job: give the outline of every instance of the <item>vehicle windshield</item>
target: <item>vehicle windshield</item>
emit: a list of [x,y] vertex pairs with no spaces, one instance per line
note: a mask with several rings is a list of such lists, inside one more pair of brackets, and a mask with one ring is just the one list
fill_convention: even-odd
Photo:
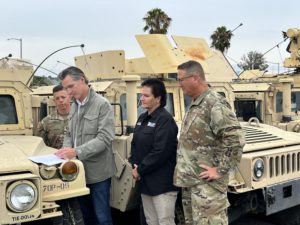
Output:
[[[300,92],[292,92],[291,95],[291,111],[294,112],[298,112],[300,109]],[[282,112],[283,110],[282,106],[283,102],[283,94],[282,92],[278,92],[276,95],[276,112]]]
[[[175,116],[174,111],[173,93],[167,93],[167,100],[165,108],[173,117]],[[122,94],[120,97],[120,104],[124,110],[122,112],[123,120],[127,120],[127,116],[126,109],[127,106],[126,101],[126,94]],[[141,94],[139,93],[137,93],[137,112],[139,117],[143,112],[146,112],[146,109],[143,109],[141,106],[140,100]]]
[[0,125],[3,124],[16,124],[18,123],[14,99],[12,96],[8,95],[0,95]]

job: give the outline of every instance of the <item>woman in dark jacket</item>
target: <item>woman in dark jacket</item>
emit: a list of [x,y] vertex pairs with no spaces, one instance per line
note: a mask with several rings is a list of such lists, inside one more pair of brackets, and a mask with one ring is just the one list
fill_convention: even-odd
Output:
[[174,219],[175,215],[175,205],[178,189],[173,184],[173,175],[176,162],[176,153],[178,128],[172,116],[164,107],[166,104],[166,89],[163,82],[157,79],[149,79],[142,82],[141,99],[142,107],[148,111],[140,115],[136,124],[133,136],[131,151],[131,156],[130,160],[133,166],[132,175],[139,183],[139,188],[141,195],[146,220],[148,225],[157,225],[166,224],[175,225]]

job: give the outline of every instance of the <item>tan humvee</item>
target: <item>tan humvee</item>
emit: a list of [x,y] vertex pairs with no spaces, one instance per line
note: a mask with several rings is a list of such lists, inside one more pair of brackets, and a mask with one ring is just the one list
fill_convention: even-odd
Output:
[[235,79],[231,84],[234,90],[235,96],[235,109],[238,117],[242,120],[247,121],[252,117],[256,117],[263,123],[276,126],[282,129],[295,132],[300,132],[300,117],[299,113],[300,107],[300,29],[289,29],[286,33],[290,39],[290,43],[287,50],[290,54],[290,57],[284,60],[284,66],[287,68],[294,68],[291,72],[286,74],[268,75],[261,71],[246,71],[241,74],[239,79]]
[[33,71],[31,67],[5,59],[0,62],[0,166],[0,224],[19,224],[25,222],[52,218],[63,215],[57,201],[88,194],[89,190],[86,187],[83,164],[78,160],[73,160],[52,165],[47,165],[43,163],[36,163],[28,159],[28,157],[46,155],[54,153],[55,149],[46,146],[41,138],[32,136],[33,132],[33,128],[39,117],[40,101],[38,97],[31,95],[32,91],[25,85]]
[[[220,52],[210,49],[204,39],[173,36],[176,47],[173,46],[165,35],[138,35],[136,37],[146,57],[135,59],[126,59],[124,50],[101,52],[75,57],[75,64],[84,71],[89,78],[91,86],[99,93],[103,94],[114,105],[117,136],[113,144],[118,173],[113,177],[111,192],[111,206],[122,211],[126,211],[139,206],[136,184],[131,175],[131,166],[128,162],[131,148],[132,132],[138,116],[142,110],[139,104],[140,83],[148,77],[158,77],[164,81],[168,92],[167,110],[171,113],[179,126],[183,118],[190,101],[188,97],[184,96],[182,90],[178,87],[177,76],[177,65],[190,59],[197,60],[203,65],[208,82],[212,88],[227,98],[233,108],[235,99],[233,91],[233,84],[229,83],[236,75],[231,66]],[[245,146],[241,164],[230,174],[230,183],[228,187],[231,206],[229,210],[229,217],[232,222],[243,214],[250,212],[262,212],[268,215],[280,212],[293,206],[300,204],[296,191],[299,184],[300,168],[300,135],[296,133],[287,132],[271,126],[265,125],[254,119],[251,123],[242,123],[246,134],[247,145]],[[48,96],[50,93],[45,86],[34,90],[34,94]],[[180,206],[177,210],[177,224],[184,224]]]

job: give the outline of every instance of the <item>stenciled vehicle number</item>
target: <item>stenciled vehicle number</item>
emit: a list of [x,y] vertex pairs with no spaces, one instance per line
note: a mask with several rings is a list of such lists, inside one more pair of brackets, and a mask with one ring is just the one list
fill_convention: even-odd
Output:
[[32,215],[28,214],[30,215],[26,215],[14,216],[12,218],[14,222],[15,220],[15,222],[29,219],[32,219],[36,216]]
[[43,192],[51,192],[59,190],[64,190],[69,188],[69,183],[67,182],[62,182],[64,183],[54,184],[44,185],[43,188]]

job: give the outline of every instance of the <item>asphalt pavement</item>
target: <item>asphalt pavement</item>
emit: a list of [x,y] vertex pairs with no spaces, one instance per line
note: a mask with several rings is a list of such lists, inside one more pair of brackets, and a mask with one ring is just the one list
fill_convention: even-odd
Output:
[[[137,209],[129,211],[124,213],[119,211],[119,210],[112,209],[112,216],[114,225],[141,225],[139,219],[139,210]],[[267,221],[264,217],[256,215],[247,215],[242,217],[236,221],[230,224],[231,225],[276,225],[273,223],[271,223]]]

